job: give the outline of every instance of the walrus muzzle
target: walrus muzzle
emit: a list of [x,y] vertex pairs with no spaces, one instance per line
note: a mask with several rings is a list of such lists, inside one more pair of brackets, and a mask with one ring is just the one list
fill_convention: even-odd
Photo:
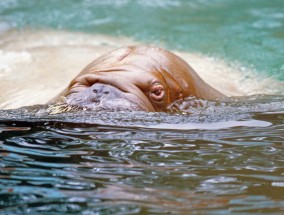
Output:
[[66,96],[65,103],[71,106],[75,106],[80,107],[83,109],[94,110],[107,110],[112,111],[130,110],[134,110],[138,111],[144,109],[132,101],[126,93],[115,87],[107,84],[97,83],[90,87],[86,87],[86,88],[76,92],[77,91],[73,92]]

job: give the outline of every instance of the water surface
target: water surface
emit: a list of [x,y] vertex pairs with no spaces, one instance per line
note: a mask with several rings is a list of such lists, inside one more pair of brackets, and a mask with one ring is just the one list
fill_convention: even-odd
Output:
[[203,214],[282,214],[284,209],[283,192],[284,194],[283,158],[284,102],[283,97],[274,98],[272,103],[270,98],[262,97],[234,102],[210,103],[205,110],[191,109],[178,114],[134,112],[91,112],[87,111],[52,115],[44,113],[42,106],[0,112],[1,150],[1,191],[0,198],[1,212],[6,214],[25,213],[43,214],[47,213],[90,214],[143,214],[180,213]]

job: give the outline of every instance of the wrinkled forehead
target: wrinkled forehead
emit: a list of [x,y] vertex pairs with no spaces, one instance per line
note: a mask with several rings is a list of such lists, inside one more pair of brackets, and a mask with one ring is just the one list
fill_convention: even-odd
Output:
[[151,81],[155,79],[165,83],[172,82],[182,83],[185,76],[182,74],[187,72],[182,59],[171,53],[167,51],[157,47],[145,46],[132,46],[128,47],[117,49],[97,59],[87,66],[82,73],[96,73],[97,71],[112,72],[113,77],[121,79],[122,78],[126,78],[133,81],[143,82],[143,83]]
[[156,47],[152,47],[138,46],[139,47],[134,47],[132,53],[130,50],[128,55],[122,61],[122,63],[131,64],[143,69],[148,72],[157,73],[163,74],[164,77],[174,79],[178,82],[184,82],[184,78],[188,76],[191,69],[187,63],[182,59],[176,55],[170,52],[160,48]]
[[132,47],[128,47],[122,48],[109,52],[108,54],[102,56],[91,63],[88,67],[95,69],[103,69],[109,67],[123,65],[132,65],[145,70],[150,71],[159,70],[166,67],[171,64],[172,58],[173,58],[172,54],[166,51],[159,48],[153,47],[136,46]]

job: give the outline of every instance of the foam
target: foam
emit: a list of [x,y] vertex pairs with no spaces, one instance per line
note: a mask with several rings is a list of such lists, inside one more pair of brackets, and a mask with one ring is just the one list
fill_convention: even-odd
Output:
[[[44,30],[26,30],[19,31],[12,30],[0,35],[0,92],[0,108],[4,109],[17,108],[23,106],[46,103],[66,87],[72,78],[76,75],[90,62],[101,55],[113,49],[124,46],[142,44],[130,38],[120,37],[114,37],[103,35],[95,35],[80,33],[62,31]],[[241,67],[234,67],[224,60],[206,56],[197,53],[175,52],[180,56],[186,60],[198,73],[203,79],[211,85],[227,95],[232,96],[248,95],[258,93],[272,93],[281,86],[284,89],[282,82],[278,82],[272,79],[256,79],[255,73],[247,69],[240,69]]]

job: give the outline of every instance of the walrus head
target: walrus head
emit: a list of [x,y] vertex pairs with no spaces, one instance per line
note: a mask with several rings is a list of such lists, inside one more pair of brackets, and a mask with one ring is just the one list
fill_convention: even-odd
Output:
[[153,112],[166,111],[168,106],[175,101],[188,97],[194,97],[206,99],[213,99],[221,97],[222,94],[205,83],[187,63],[179,57],[170,52],[160,48],[149,46],[130,46],[112,51],[102,56],[91,63],[76,77],[71,82],[67,88],[52,101],[54,103],[63,103],[70,106],[79,107],[92,110],[104,109],[109,110],[140,110]]

